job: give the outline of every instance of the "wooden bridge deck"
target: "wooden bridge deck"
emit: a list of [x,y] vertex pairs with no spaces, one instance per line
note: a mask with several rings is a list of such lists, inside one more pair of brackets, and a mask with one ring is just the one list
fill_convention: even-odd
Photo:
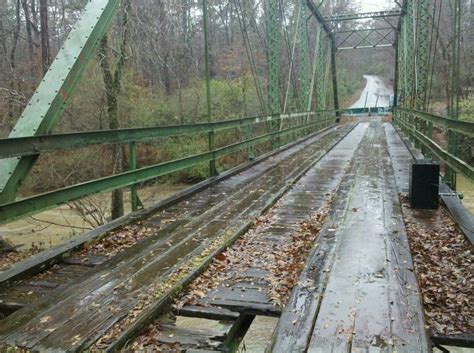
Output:
[[[212,254],[208,249],[244,234],[254,221],[278,201],[264,230],[257,239],[262,249],[285,247],[297,227],[330,201],[330,211],[286,307],[276,306],[266,289],[268,270],[257,262],[243,274],[239,269],[230,270],[225,281],[201,298],[197,306],[186,306],[178,311],[179,315],[218,319],[227,321],[227,333],[212,333],[180,329],[171,325],[164,325],[155,338],[165,344],[176,343],[188,350],[226,351],[230,338],[235,339],[238,330],[248,326],[252,315],[281,316],[273,340],[272,352],[429,352],[430,346],[425,331],[420,297],[403,222],[398,193],[406,190],[411,156],[391,124],[376,120],[370,123],[350,124],[327,130],[254,165],[141,221],[139,227],[152,233],[137,244],[111,257],[87,254],[66,258],[48,271],[3,286],[0,296],[6,318],[0,321],[0,343],[38,351],[79,351],[91,347],[100,337],[124,322],[136,327],[125,337],[126,325],[118,330],[126,340],[140,334],[142,327],[160,313],[147,307],[175,290],[166,284],[185,268],[192,268],[197,258]],[[149,317],[129,317],[139,307],[149,312]],[[102,344],[113,347],[115,338]]]

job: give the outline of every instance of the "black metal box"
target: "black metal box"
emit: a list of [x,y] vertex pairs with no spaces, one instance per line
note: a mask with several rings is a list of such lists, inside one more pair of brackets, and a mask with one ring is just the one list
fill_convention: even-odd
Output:
[[409,188],[409,195],[411,207],[417,209],[437,209],[439,205],[439,176],[440,168],[439,163],[423,159],[418,159],[413,162],[410,173]]

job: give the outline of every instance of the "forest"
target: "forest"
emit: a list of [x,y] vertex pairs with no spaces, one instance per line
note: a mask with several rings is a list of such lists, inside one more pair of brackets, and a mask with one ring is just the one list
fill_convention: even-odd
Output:
[[[63,115],[54,129],[55,133],[180,124],[207,121],[202,2],[192,0],[124,0],[112,27],[101,41],[97,52],[84,72]],[[212,120],[220,120],[268,114],[266,85],[267,45],[264,3],[253,0],[210,0],[208,4],[209,18],[209,55]],[[1,0],[0,15],[0,137],[8,136],[43,76],[83,10],[87,0]],[[83,181],[119,172],[126,167],[125,151],[118,147],[93,147],[67,152],[50,153],[41,156],[20,191],[22,196],[48,191]],[[452,50],[451,27],[452,8],[449,1],[435,0],[430,18],[433,25],[430,47],[428,110],[441,115],[448,115],[449,85],[444,84],[449,76]],[[359,95],[365,84],[363,74],[377,75],[393,86],[395,52],[393,48],[340,51],[337,56],[339,97],[342,107],[349,107]],[[286,111],[298,111],[298,73],[300,69],[297,58],[301,53],[293,48],[299,24],[305,20],[300,13],[301,2],[280,0],[279,7],[283,23],[281,59],[282,77],[280,90]],[[461,118],[472,119],[474,108],[472,93],[474,40],[472,14],[474,6],[471,1],[463,1],[461,64]],[[185,138],[169,138],[159,142],[139,145],[139,165],[147,165],[205,150],[207,140],[198,141]],[[363,11],[359,3],[338,0],[320,2],[321,12],[326,15]],[[203,165],[160,180],[169,183],[192,183],[207,177],[207,167]],[[243,156],[219,160],[222,171],[242,161]],[[317,110],[332,109],[332,100],[329,92],[323,106],[312,106]],[[306,18],[306,25],[310,37],[315,35],[317,24]],[[93,223],[103,223],[108,216],[105,210]],[[338,30],[348,29],[352,22],[340,22]],[[382,9],[398,8],[396,2],[387,2]],[[73,206],[83,211],[89,207],[80,201]],[[374,24],[367,21],[356,24],[360,29]],[[120,208],[114,218],[124,212]]]

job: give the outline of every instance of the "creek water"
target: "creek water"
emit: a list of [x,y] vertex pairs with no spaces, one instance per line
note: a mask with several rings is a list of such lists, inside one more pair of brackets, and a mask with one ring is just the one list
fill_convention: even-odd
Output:
[[457,177],[457,192],[461,193],[464,196],[462,200],[463,205],[473,214],[474,214],[474,182],[458,174]]
[[[100,214],[105,214],[106,218],[110,207],[110,193],[91,196],[87,199],[90,201],[87,208],[93,210],[85,217],[81,216],[77,211],[67,205],[62,205],[27,218],[5,224],[0,226],[0,237],[4,238],[13,244],[23,246],[19,249],[29,249],[33,244],[45,248],[52,247],[83,233],[93,228],[90,222]],[[190,186],[186,184],[166,184],[149,186],[139,189],[138,194],[143,203],[147,207],[176,193]],[[125,213],[130,213],[130,195],[126,190],[124,200]]]

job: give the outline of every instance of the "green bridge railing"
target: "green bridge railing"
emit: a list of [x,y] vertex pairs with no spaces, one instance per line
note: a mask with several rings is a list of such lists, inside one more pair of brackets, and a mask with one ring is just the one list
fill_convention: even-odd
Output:
[[[455,171],[462,174],[468,178],[474,181],[474,167],[472,164],[472,152],[468,150],[472,143],[474,136],[474,122],[452,119],[415,110],[402,108],[396,108],[394,111],[394,120],[413,142],[425,152],[431,153]],[[441,141],[436,141],[433,137],[433,126],[438,127],[445,139],[446,147],[443,147]],[[462,153],[462,146],[468,147],[467,153]]]
[[[97,145],[129,143],[129,171],[73,185],[49,192],[0,205],[0,224],[43,211],[68,202],[87,196],[126,187],[131,187],[132,203],[132,210],[136,210],[138,202],[136,190],[136,185],[159,177],[187,169],[202,163],[213,161],[223,156],[239,152],[266,142],[274,142],[285,136],[290,136],[292,140],[317,131],[336,123],[335,111],[311,112],[282,114],[194,124],[85,132],[24,137],[0,139],[0,159],[5,158],[29,156],[42,153]],[[205,152],[137,169],[136,143],[157,140],[161,138],[188,135],[194,135],[240,128],[244,128],[245,140]],[[278,124],[280,129],[274,129],[270,132],[255,136],[254,125]],[[282,129],[283,121],[287,122],[288,127]],[[272,150],[279,146],[272,143]],[[250,157],[253,152],[248,152]]]

